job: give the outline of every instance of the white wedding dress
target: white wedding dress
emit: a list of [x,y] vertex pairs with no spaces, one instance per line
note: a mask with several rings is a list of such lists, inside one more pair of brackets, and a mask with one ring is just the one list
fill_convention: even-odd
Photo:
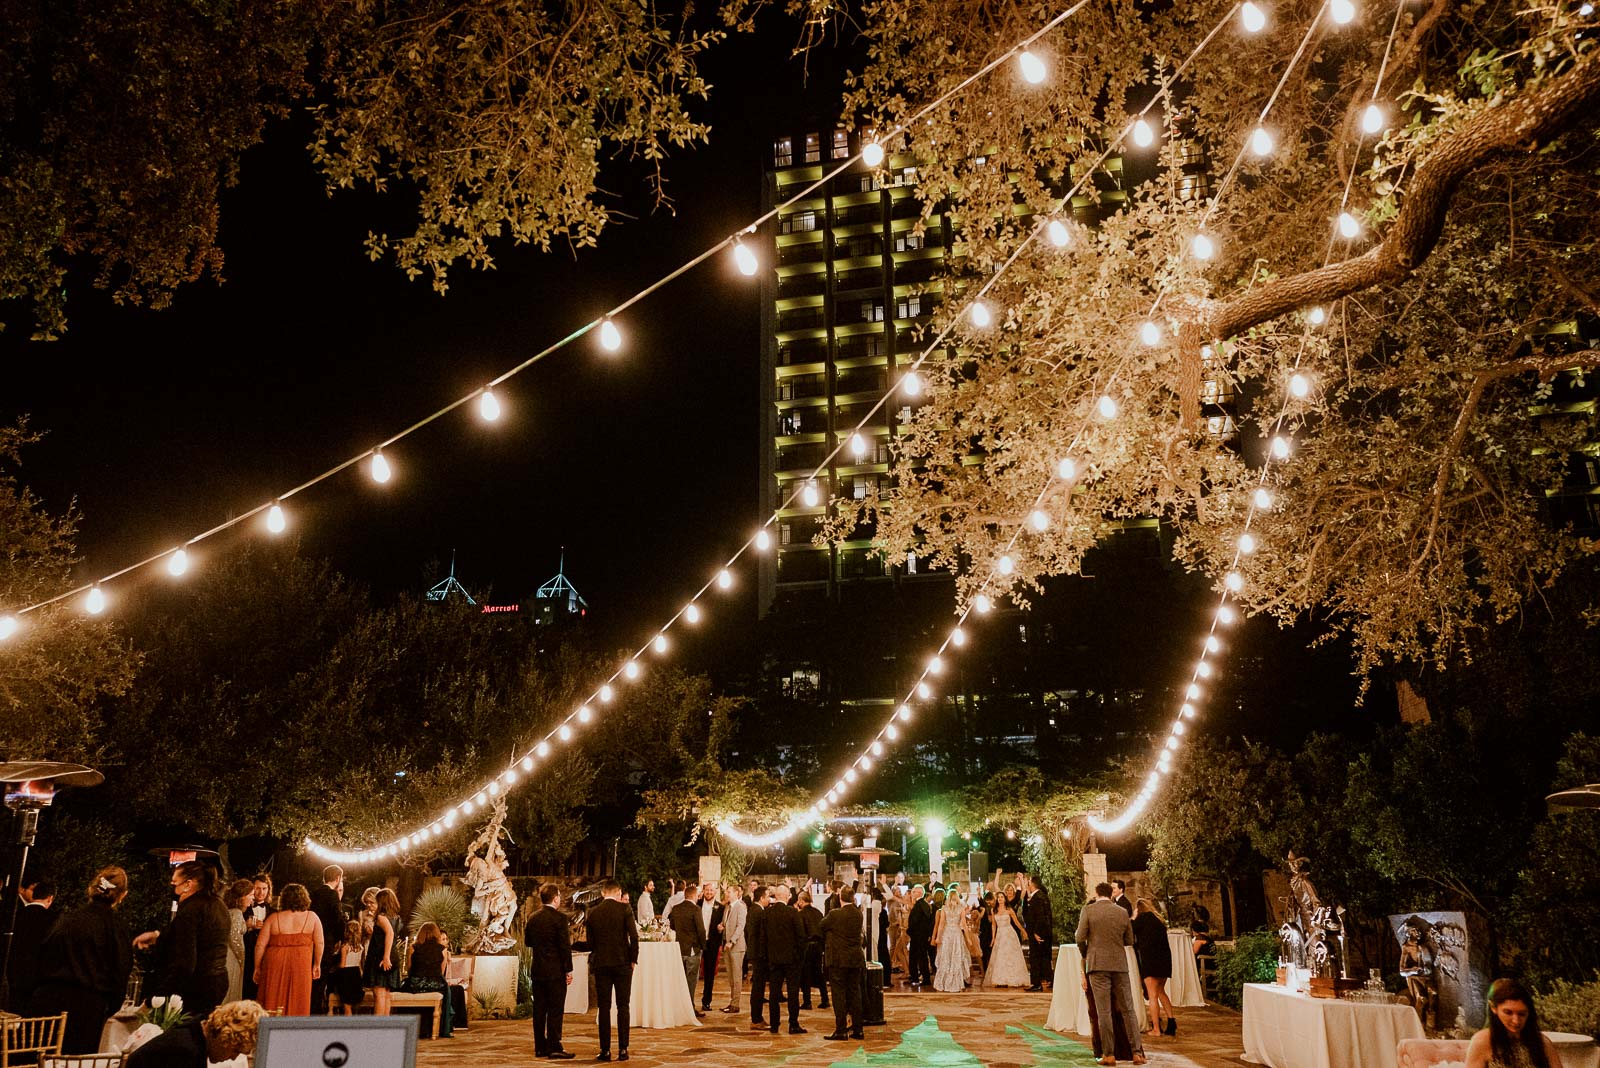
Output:
[[996,929],[990,957],[990,964],[983,981],[984,987],[1026,987],[1031,985],[1031,979],[1017,930],[1011,916],[995,917]]
[[936,955],[935,989],[942,992],[961,992],[965,990],[970,977],[971,959],[966,945],[961,923],[962,911],[959,907],[955,909],[946,909],[940,914],[945,918]]

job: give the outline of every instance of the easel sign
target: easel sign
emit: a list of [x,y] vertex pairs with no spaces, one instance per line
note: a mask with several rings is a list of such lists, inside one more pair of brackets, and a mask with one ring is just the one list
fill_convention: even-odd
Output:
[[418,1016],[407,1014],[369,1017],[263,1017],[259,1023],[255,1068],[414,1068],[418,1031]]

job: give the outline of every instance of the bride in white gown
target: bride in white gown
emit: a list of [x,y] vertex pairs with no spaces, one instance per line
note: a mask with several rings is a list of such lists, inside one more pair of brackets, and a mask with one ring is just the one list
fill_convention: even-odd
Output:
[[935,989],[942,992],[961,992],[965,990],[970,977],[971,961],[962,929],[962,917],[965,911],[959,893],[951,892],[937,918],[934,936],[937,943]]
[[983,979],[983,987],[1028,987],[1032,982],[1023,952],[1021,939],[1023,930],[1020,922],[1002,894],[997,897],[993,920],[994,932],[989,967]]

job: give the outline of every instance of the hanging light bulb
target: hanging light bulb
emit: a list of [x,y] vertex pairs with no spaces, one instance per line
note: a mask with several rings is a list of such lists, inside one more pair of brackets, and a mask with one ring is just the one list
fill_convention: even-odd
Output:
[[691,624],[697,624],[701,617],[701,612],[697,605],[691,603],[684,608],[684,617],[687,622]]
[[756,534],[754,540],[754,546],[759,551],[765,551],[771,546],[771,536],[767,529],[763,527]]
[[1289,390],[1292,395],[1298,398],[1305,398],[1310,391],[1310,381],[1303,373],[1293,373],[1289,380]]
[[1246,0],[1241,9],[1241,22],[1246,31],[1253,34],[1261,31],[1266,26],[1266,16],[1263,10],[1251,0]]
[[1031,527],[1037,532],[1043,532],[1049,527],[1049,517],[1047,513],[1040,509],[1034,509],[1029,516],[1029,522]]
[[986,614],[992,610],[993,604],[991,598],[986,594],[980,593],[974,599],[973,603],[975,611],[980,614]]
[[501,408],[500,403],[491,388],[485,387],[479,398],[478,410],[480,418],[487,423],[497,421],[501,414]]
[[20,628],[20,624],[14,615],[6,615],[0,618],[0,641],[4,641],[9,639],[16,634]]
[[1163,336],[1163,332],[1159,324],[1152,320],[1147,320],[1140,326],[1140,339],[1147,346],[1154,346],[1161,343]]
[[579,707],[577,714],[578,721],[583,724],[589,723],[593,717],[593,710],[587,703]]
[[859,758],[858,765],[863,772],[870,771],[874,765],[872,759],[868,756],[863,755]]
[[1060,479],[1069,481],[1076,477],[1076,463],[1070,458],[1063,457],[1057,464],[1057,475]]
[[1228,572],[1224,578],[1224,584],[1227,589],[1232,592],[1237,592],[1242,589],[1243,582],[1242,577],[1236,572]]
[[1061,249],[1070,243],[1070,232],[1064,223],[1058,219],[1052,219],[1048,224],[1046,230],[1048,239],[1053,246]]
[[1337,220],[1338,233],[1346,239],[1353,239],[1361,233],[1361,227],[1359,222],[1350,212],[1341,212]]
[[1240,536],[1237,543],[1239,552],[1245,555],[1253,554],[1257,546],[1256,540],[1253,535],[1247,532]]
[[1107,420],[1114,419],[1120,410],[1115,399],[1108,395],[1102,395],[1097,402],[1097,411],[1102,418]]
[[1364,132],[1370,134],[1378,134],[1384,127],[1386,116],[1384,111],[1377,103],[1371,103],[1364,111],[1362,116],[1361,125]]
[[1224,605],[1219,607],[1216,616],[1218,623],[1224,625],[1231,625],[1236,621],[1237,615],[1231,607]]
[[1327,315],[1326,310],[1320,306],[1316,306],[1311,309],[1307,317],[1310,324],[1314,326],[1320,326],[1326,321]]
[[1045,80],[1047,74],[1046,65],[1042,59],[1030,51],[1025,50],[1019,54],[1019,65],[1023,78],[1030,84],[1039,84]]
[[964,646],[966,642],[966,636],[964,631],[959,627],[953,629],[949,637],[950,644],[958,648]]
[[1220,651],[1221,645],[1220,641],[1213,635],[1208,635],[1204,644],[1208,653],[1215,653]]
[[1207,235],[1202,233],[1196,235],[1191,242],[1191,253],[1197,260],[1208,261],[1215,256],[1215,242]]
[[849,447],[854,457],[859,460],[865,457],[868,449],[867,443],[864,437],[858,432],[853,433],[849,441]]
[[899,736],[899,729],[892,722],[884,727],[884,736],[891,741],[897,740]]
[[978,301],[971,306],[969,313],[972,324],[976,327],[982,329],[992,325],[992,313],[984,302]]
[[1331,0],[1330,7],[1330,16],[1336,24],[1343,25],[1350,23],[1355,17],[1357,12],[1353,0]]
[[181,547],[168,556],[167,567],[170,574],[175,577],[184,575],[188,569],[189,562],[186,550]]
[[601,324],[599,330],[599,340],[602,347],[609,352],[617,352],[622,344],[622,337],[618,328],[611,319],[607,318]]
[[520,762],[520,766],[524,772],[531,771],[535,765],[535,763],[531,755],[525,755]]
[[758,261],[754,252],[740,240],[735,242],[733,251],[735,262],[740,273],[746,276],[754,276],[758,269]]
[[268,511],[265,523],[267,530],[273,534],[281,534],[286,528],[286,515],[280,504],[274,503]]
[[943,670],[943,662],[940,657],[936,656],[929,660],[926,669],[927,673],[935,675],[941,674]]
[[107,600],[102,590],[97,584],[89,590],[84,601],[84,610],[91,615],[100,615],[106,607]]
[[870,142],[862,148],[862,160],[868,167],[878,167],[884,160],[884,148],[876,142]]
[[1268,490],[1264,488],[1258,488],[1254,491],[1253,498],[1253,505],[1258,510],[1264,511],[1271,508],[1272,504],[1272,496]]
[[1250,141],[1250,148],[1257,157],[1265,157],[1271,154],[1274,148],[1274,140],[1271,134],[1262,126],[1257,126],[1252,134]]
[[919,682],[916,687],[916,693],[919,699],[926,700],[930,699],[932,695],[931,687],[925,682]]
[[547,758],[551,750],[551,747],[548,741],[541,741],[535,748],[535,752],[540,759]]
[[370,464],[369,470],[371,478],[380,485],[388,482],[392,476],[392,471],[388,462],[380,450],[376,450],[373,455]]
[[897,714],[900,720],[904,722],[909,721],[912,717],[912,711],[909,705],[903,704],[898,709]]
[[915,397],[920,396],[923,390],[923,385],[920,377],[914,370],[905,374],[901,381],[902,390],[909,397]]
[[1131,137],[1135,145],[1139,147],[1148,147],[1154,142],[1155,138],[1154,130],[1148,121],[1141,117],[1134,122],[1131,132]]
[[997,570],[1002,575],[1009,575],[1013,573],[1015,569],[1015,562],[1010,555],[1002,555],[997,562]]
[[1288,440],[1281,436],[1272,438],[1271,449],[1273,457],[1280,460],[1286,459],[1289,455],[1290,449]]
[[630,660],[624,665],[623,672],[624,677],[630,680],[634,680],[638,678],[641,672],[641,668],[638,662],[634,660]]
[[660,655],[665,653],[668,648],[668,642],[666,636],[659,633],[653,640],[653,647],[656,654]]
[[604,684],[597,693],[602,703],[608,703],[612,701],[614,697],[614,690],[612,686],[608,684]]
[[733,582],[733,578],[730,571],[723,569],[718,572],[716,580],[717,584],[720,589],[726,590],[730,588]]
[[820,492],[815,480],[808,480],[802,490],[801,499],[804,506],[808,508],[816,508],[820,503]]

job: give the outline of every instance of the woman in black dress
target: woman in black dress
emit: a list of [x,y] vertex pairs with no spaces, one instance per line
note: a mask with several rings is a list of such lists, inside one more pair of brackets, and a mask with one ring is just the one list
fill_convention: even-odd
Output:
[[127,874],[120,867],[108,867],[97,873],[87,889],[87,903],[60,918],[40,946],[40,981],[26,1011],[35,1016],[67,1015],[61,1053],[69,1055],[94,1054],[99,1048],[100,1036],[107,1018],[122,1005],[132,964],[130,937],[115,911],[127,894]]
[[986,892],[982,899],[979,935],[983,972],[987,975],[992,951],[995,928],[995,897],[993,892]]
[[367,952],[364,975],[365,985],[374,990],[374,1015],[386,1015],[390,1014],[391,992],[399,987],[398,955],[400,944],[404,938],[404,928],[397,896],[387,887],[378,891],[375,901],[376,910],[373,929]]
[[227,964],[231,927],[228,911],[220,899],[216,869],[205,863],[190,860],[173,868],[171,883],[180,904],[165,932],[145,932],[133,941],[135,948],[144,949],[157,946],[159,964],[147,993],[151,996],[181,996],[183,1011],[201,1020],[226,999],[228,984]]
[[1172,1005],[1165,989],[1172,972],[1171,952],[1165,923],[1146,899],[1141,898],[1136,901],[1132,922],[1132,930],[1139,967],[1144,983],[1150,1026],[1148,1033],[1176,1034],[1177,1024]]
[[436,992],[441,994],[439,1038],[451,1037],[453,1029],[453,1014],[445,972],[449,959],[439,927],[434,922],[426,922],[420,926],[411,950],[406,979],[402,988],[409,993],[421,993]]

